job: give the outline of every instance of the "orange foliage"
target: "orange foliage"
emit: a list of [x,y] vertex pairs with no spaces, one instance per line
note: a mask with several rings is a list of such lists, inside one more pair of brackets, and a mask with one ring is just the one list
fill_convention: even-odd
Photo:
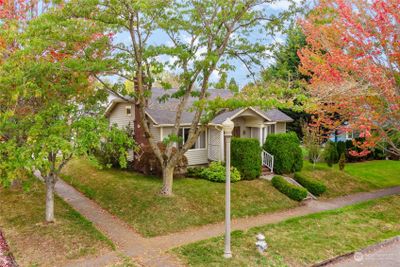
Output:
[[318,107],[319,113],[328,113],[334,110],[349,121],[354,129],[358,130],[367,141],[359,145],[364,148],[375,146],[378,141],[385,141],[392,145],[393,152],[400,155],[400,148],[391,142],[389,135],[400,132],[400,43],[399,36],[400,14],[400,0],[321,0],[319,4],[312,10],[306,19],[300,22],[307,37],[308,46],[298,52],[301,62],[300,68],[303,73],[311,76],[310,90],[319,103]]

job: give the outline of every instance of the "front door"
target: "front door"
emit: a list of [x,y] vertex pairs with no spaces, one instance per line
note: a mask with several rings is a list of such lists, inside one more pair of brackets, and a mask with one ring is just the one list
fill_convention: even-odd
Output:
[[240,126],[235,126],[233,130],[233,134],[232,132],[233,137],[240,137]]

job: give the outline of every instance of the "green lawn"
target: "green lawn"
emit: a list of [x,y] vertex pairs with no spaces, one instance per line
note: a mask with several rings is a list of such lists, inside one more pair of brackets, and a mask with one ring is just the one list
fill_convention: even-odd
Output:
[[[143,235],[148,236],[154,236],[179,231],[189,227],[203,225],[223,221],[224,217],[224,205],[225,187],[223,183],[213,183],[205,180],[185,178],[175,180],[173,188],[174,197],[162,197],[158,195],[162,182],[160,178],[144,176],[137,173],[112,169],[104,170],[99,170],[92,166],[85,159],[71,161],[65,168],[63,179],[95,201],[105,209],[122,219]],[[254,180],[252,181],[242,181],[232,184],[232,214],[234,218],[254,215],[292,208],[300,204],[291,200],[274,189],[268,181],[262,180]]]
[[[202,241],[174,249],[173,252],[179,256],[191,266],[307,266],[335,256],[356,250],[400,234],[400,225],[398,221],[400,217],[400,195],[365,202],[339,209],[287,220],[283,222],[250,229],[246,232],[237,231],[232,234],[232,246],[233,258],[228,260],[223,258],[224,241],[222,236],[217,238]],[[265,255],[260,255],[255,248],[255,237],[257,233],[265,234],[269,249]]]
[[5,189],[0,187],[0,227],[4,232],[12,252],[20,266],[60,266],[67,261],[83,257],[84,256],[98,254],[111,250],[113,246],[109,240],[93,227],[93,225],[70,207],[70,206],[60,199],[56,197],[55,208],[55,212],[56,222],[52,224],[44,224],[45,194],[44,189],[44,185],[38,182],[34,182],[28,193],[18,189]]
[[357,163],[346,163],[344,172],[339,170],[337,165],[331,168],[326,165],[326,163],[319,163],[313,168],[312,164],[305,160],[301,173],[307,177],[311,177],[317,180],[322,181],[327,185],[327,191],[320,197],[324,198],[328,198],[340,196],[359,192],[370,191],[393,186],[400,186],[400,161],[369,161]]
[[384,160],[378,161],[372,161],[357,163],[346,164],[345,172],[356,177],[360,178],[361,181],[365,181],[379,188],[398,186],[400,185],[400,161]]

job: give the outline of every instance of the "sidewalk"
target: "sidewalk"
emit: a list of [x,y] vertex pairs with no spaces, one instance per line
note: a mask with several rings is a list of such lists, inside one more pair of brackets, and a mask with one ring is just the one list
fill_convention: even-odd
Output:
[[[180,232],[167,235],[150,238],[145,238],[140,235],[124,222],[110,214],[93,201],[84,196],[74,188],[63,181],[59,180],[56,185],[56,193],[61,197],[75,209],[89,220],[102,232],[113,241],[117,248],[117,252],[112,252],[96,257],[83,259],[72,263],[70,266],[106,266],[114,263],[121,259],[120,254],[133,259],[136,263],[142,266],[184,266],[175,256],[165,253],[169,249],[202,240],[221,235],[224,233],[224,222],[192,228]],[[272,223],[276,223],[287,219],[342,207],[356,203],[368,200],[396,194],[400,194],[400,186],[367,193],[360,193],[324,201],[314,200],[309,200],[303,206],[285,211],[251,217],[236,219],[232,221],[232,230],[245,230],[254,227]]]
[[75,261],[69,266],[104,266],[108,264],[117,262],[120,258],[117,252],[134,259],[134,261],[144,266],[166,267],[171,266],[181,266],[179,260],[171,255],[167,254],[153,246],[149,239],[144,238],[137,233],[125,223],[119,219],[113,216],[91,200],[84,196],[74,188],[63,181],[59,180],[56,185],[55,189],[57,194],[73,207],[77,211],[90,221],[102,232],[113,241],[117,248],[116,252],[112,252],[96,257]]

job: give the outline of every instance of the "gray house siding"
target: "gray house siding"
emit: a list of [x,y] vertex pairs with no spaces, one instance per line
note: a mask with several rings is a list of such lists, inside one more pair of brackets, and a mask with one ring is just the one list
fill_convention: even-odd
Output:
[[[134,117],[135,119],[134,109],[133,105],[125,103],[118,103],[110,114],[109,117],[110,125],[114,125],[115,124],[120,128],[122,129],[129,125],[133,130],[134,126]],[[131,114],[127,116],[127,107],[131,107]]]
[[275,132],[278,133],[285,133],[286,131],[286,122],[277,122],[275,128]]

